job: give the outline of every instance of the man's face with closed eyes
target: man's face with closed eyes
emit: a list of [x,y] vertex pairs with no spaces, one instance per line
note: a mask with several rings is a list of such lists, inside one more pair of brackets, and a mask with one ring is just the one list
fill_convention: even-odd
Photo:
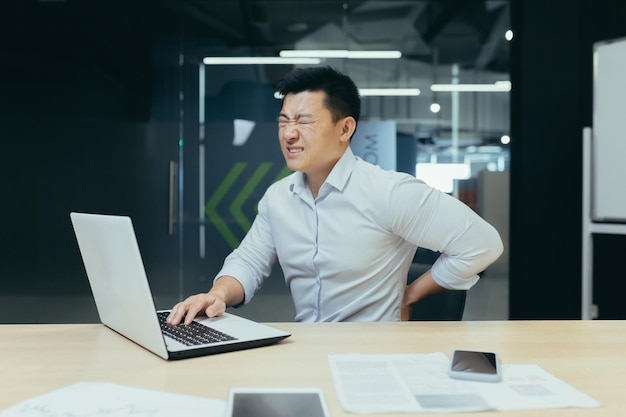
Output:
[[350,119],[347,124],[353,123],[354,119],[350,117],[346,117],[334,122],[330,111],[325,104],[326,94],[322,91],[304,91],[299,93],[285,96],[278,120],[280,145],[287,165],[291,170],[304,172],[308,177],[323,181],[343,154],[348,145],[353,130],[346,126],[346,120]]

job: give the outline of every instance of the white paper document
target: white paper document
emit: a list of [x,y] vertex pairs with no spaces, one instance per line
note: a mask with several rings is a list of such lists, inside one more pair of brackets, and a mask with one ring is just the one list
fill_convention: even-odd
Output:
[[447,372],[450,361],[443,352],[426,354],[394,354],[390,355],[368,354],[329,354],[329,360],[335,386],[342,406],[346,411],[354,413],[443,413],[497,410],[540,409],[575,407],[590,408],[602,405],[591,397],[560,380],[534,364],[502,365],[503,378],[501,382],[478,382],[457,380],[449,377]]
[[19,403],[0,412],[0,417],[126,417],[130,416],[153,417],[171,417],[178,416],[193,417],[220,416],[224,415],[227,401],[130,387],[110,383],[94,382],[79,382]]

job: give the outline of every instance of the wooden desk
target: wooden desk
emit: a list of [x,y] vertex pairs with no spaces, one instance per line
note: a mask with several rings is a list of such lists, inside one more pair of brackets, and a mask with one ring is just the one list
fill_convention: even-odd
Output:
[[[291,338],[272,346],[173,362],[165,361],[99,324],[39,325],[0,325],[0,410],[18,402],[79,381],[102,381],[166,391],[222,399],[226,399],[228,391],[232,386],[318,386],[324,390],[332,416],[355,416],[341,409],[334,387],[327,357],[327,353],[419,353],[442,352],[449,356],[455,348],[498,351],[503,363],[536,363],[555,376],[590,395],[603,404],[602,408],[517,411],[506,411],[509,416],[620,416],[626,409],[626,392],[623,385],[626,374],[626,321],[504,321],[500,322],[414,322],[392,323],[326,323],[322,324],[274,323],[270,325],[292,332]],[[453,415],[476,417],[480,415],[493,416],[494,412]]]

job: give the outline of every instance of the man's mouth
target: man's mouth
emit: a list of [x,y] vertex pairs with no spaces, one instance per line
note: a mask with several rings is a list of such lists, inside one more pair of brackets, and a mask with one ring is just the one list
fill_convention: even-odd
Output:
[[294,153],[299,153],[303,151],[303,148],[287,148],[287,150],[288,152],[293,154]]

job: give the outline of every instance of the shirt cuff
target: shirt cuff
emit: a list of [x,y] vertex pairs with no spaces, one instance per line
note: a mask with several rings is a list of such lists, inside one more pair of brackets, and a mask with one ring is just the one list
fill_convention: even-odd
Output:
[[244,290],[244,298],[243,302],[237,305],[231,307],[239,307],[248,303],[252,298],[255,292],[256,286],[253,279],[249,277],[250,272],[245,266],[231,265],[229,266],[224,266],[218,273],[214,279],[213,284],[222,276],[230,276],[236,279],[242,286]]
[[435,282],[442,287],[451,290],[468,290],[477,283],[480,278],[477,274],[466,278],[459,277],[449,272],[445,267],[444,263],[438,259],[432,266],[432,275]]

